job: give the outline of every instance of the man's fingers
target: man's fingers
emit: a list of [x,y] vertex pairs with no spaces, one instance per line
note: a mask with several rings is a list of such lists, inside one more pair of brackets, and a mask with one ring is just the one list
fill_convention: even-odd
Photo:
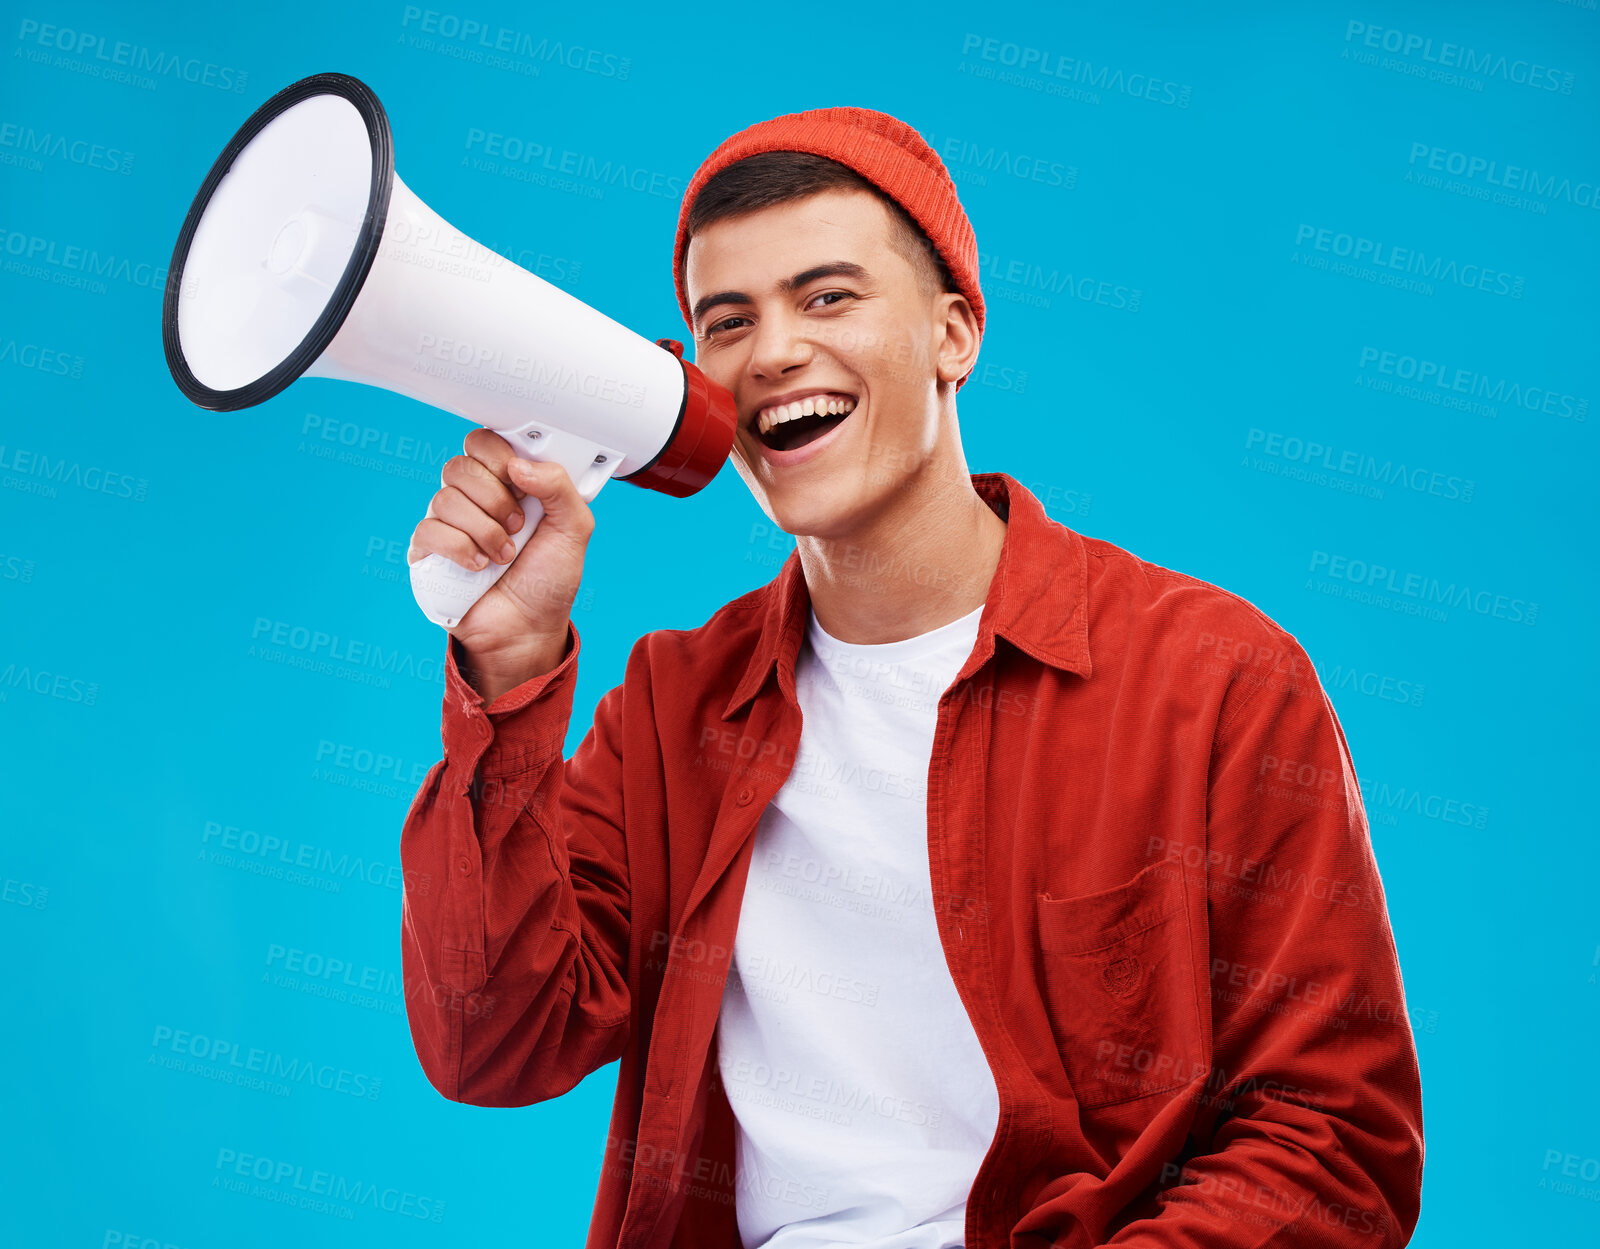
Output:
[[466,534],[480,551],[497,562],[509,562],[514,553],[508,553],[511,544],[509,532],[493,517],[484,512],[478,505],[454,487],[446,487],[434,496],[429,514]]
[[475,569],[487,566],[487,558],[467,534],[441,520],[431,517],[423,520],[414,531],[406,557],[408,565],[416,563],[430,554],[440,554],[464,568]]
[[580,495],[565,468],[557,462],[515,460],[510,467],[511,480],[541,504],[545,519],[541,522],[585,540],[594,528],[593,514],[588,504]]
[[503,482],[513,485],[507,469],[517,458],[509,442],[495,431],[479,427],[469,432],[464,440],[464,453],[484,465],[490,473]]
[[510,486],[481,461],[473,457],[464,455],[453,457],[445,465],[440,476],[444,489],[454,488],[502,526],[509,532],[516,532],[522,525],[522,510]]

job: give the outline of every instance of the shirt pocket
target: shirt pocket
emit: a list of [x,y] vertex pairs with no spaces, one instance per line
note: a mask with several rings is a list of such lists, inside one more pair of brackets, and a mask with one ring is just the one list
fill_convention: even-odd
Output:
[[1037,897],[1045,1003],[1064,1067],[1081,1107],[1093,1107],[1131,1100],[1181,1087],[1206,1072],[1199,1007],[1184,912],[1182,876],[1163,863],[1153,863],[1125,883],[1097,893],[1070,898]]

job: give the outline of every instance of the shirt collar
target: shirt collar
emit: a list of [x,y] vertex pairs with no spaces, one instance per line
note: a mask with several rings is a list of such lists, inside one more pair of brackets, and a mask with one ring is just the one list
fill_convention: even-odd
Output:
[[[970,474],[974,491],[1008,524],[1000,558],[985,601],[973,654],[987,660],[996,635],[1038,660],[1085,677],[1092,674],[1088,641],[1087,550],[1081,535],[1048,517],[1038,499],[1006,473]],[[766,586],[760,633],[746,668],[721,718],[728,719],[760,691],[776,666],[784,692],[794,700],[794,672],[804,635],[810,599],[797,552],[791,552],[779,574]]]

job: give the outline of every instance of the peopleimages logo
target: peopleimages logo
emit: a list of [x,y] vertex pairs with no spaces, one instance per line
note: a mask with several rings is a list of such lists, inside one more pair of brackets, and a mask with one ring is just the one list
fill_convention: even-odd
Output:
[[1421,142],[1412,142],[1408,164],[1415,168],[1420,163],[1428,171],[1481,182],[1489,186],[1552,200],[1562,200],[1580,207],[1600,210],[1600,198],[1595,181],[1578,181],[1555,175],[1541,176],[1537,170]]
[[[1466,396],[1584,423],[1590,406],[1588,398],[1457,367],[1449,363],[1365,344],[1360,351],[1359,366],[1363,373],[1369,370],[1401,382],[1415,382],[1420,396],[1441,396],[1451,406],[1465,409],[1474,406],[1454,396]],[[1498,413],[1490,407],[1482,414],[1492,416]],[[1428,402],[1441,402],[1440,398],[1428,397]]]
[[[1048,157],[957,137],[940,139],[931,132],[924,132],[924,138],[939,155],[957,182],[972,181],[979,185],[987,185],[989,175],[1069,190],[1077,185],[1078,167]],[[969,170],[971,176],[962,178]]]
[[1322,661],[1315,665],[1320,680],[1326,691],[1334,692],[1347,691],[1394,704],[1416,708],[1422,705],[1426,691],[1425,684],[1382,673],[1361,669],[1352,665]]
[[[419,657],[397,649],[386,649],[383,644],[264,617],[256,617],[251,629],[251,644],[246,656],[321,672],[331,672],[353,680],[352,672],[362,669],[372,670],[359,676],[386,679],[393,676],[409,676],[425,682],[444,684],[444,662],[436,656]],[[348,670],[332,670],[334,662],[350,665]]]
[[986,295],[1049,308],[1052,295],[1066,295],[1085,303],[1094,303],[1111,309],[1137,313],[1142,303],[1142,289],[1085,275],[1077,275],[1054,268],[1047,269],[1031,260],[980,252],[978,258],[981,276],[986,282],[998,284],[986,287]]
[[129,82],[144,89],[153,89],[156,84],[151,76],[173,78],[237,94],[245,92],[249,76],[247,72],[175,53],[110,39],[99,33],[59,26],[25,17],[20,23],[17,39],[27,50],[27,58],[34,63],[45,63],[113,81]]
[[158,1063],[155,1056],[164,1052],[210,1064],[220,1074],[246,1073],[267,1080],[336,1092],[360,1100],[379,1100],[382,1088],[382,1078],[309,1058],[256,1047],[242,1047],[239,1042],[174,1028],[163,1024],[156,1027],[151,1042],[152,1054],[148,1064],[177,1069],[184,1064]]
[[[631,71],[631,57],[569,43],[456,14],[408,5],[403,8],[402,29],[411,29],[452,42],[475,54],[464,59],[478,61],[486,53],[528,58],[540,64],[553,64],[603,77],[626,80]],[[493,67],[501,67],[497,61],[489,61]]]
[[1492,52],[1482,52],[1470,47],[1388,27],[1377,26],[1358,20],[1349,20],[1345,36],[1346,45],[1356,41],[1366,47],[1433,65],[1443,70],[1458,70],[1465,74],[1489,78],[1565,95],[1572,95],[1575,79],[1572,73],[1523,59]]
[[963,37],[962,55],[1044,79],[1114,93],[1186,110],[1191,103],[1192,87],[1143,72],[1127,73],[1121,68],[1060,53],[1053,49],[1030,46],[967,32]]
[[672,200],[681,198],[685,184],[683,177],[629,164],[624,158],[602,158],[561,147],[554,147],[541,141],[469,126],[465,146],[468,152],[514,165],[536,165],[545,172],[583,179],[608,186],[621,186],[629,190]]
[[1377,563],[1318,550],[1312,552],[1309,570],[1335,580],[1382,591],[1424,604],[1467,609],[1477,614],[1532,626],[1537,620],[1539,604],[1485,589],[1474,589],[1470,584],[1444,583],[1439,578],[1415,572],[1409,573]]
[[8,476],[0,478],[9,488],[56,497],[57,487],[74,486],[88,491],[137,502],[146,501],[148,480],[95,465],[84,466],[79,460],[54,459],[47,453],[0,443],[0,473],[21,475],[14,479]]
[[1246,450],[1258,450],[1265,455],[1355,479],[1404,488],[1414,492],[1465,503],[1473,500],[1475,481],[1421,466],[1412,466],[1389,459],[1380,460],[1363,452],[1339,448],[1316,441],[1252,427],[1247,433]]
[[26,689],[38,695],[89,706],[95,705],[100,687],[99,682],[91,682],[42,669],[36,670],[28,665],[20,665],[10,662],[0,672],[0,701],[5,701],[5,691],[11,689]]
[[[57,240],[0,227],[0,251],[7,259],[6,272],[21,272],[25,276],[46,276],[53,280],[62,279],[58,285],[86,285],[101,279],[127,282],[137,287],[161,292],[166,289],[167,267],[113,253],[104,255],[92,247],[61,243]],[[192,283],[185,282],[185,292],[192,290]],[[97,293],[104,293],[104,285],[100,283]],[[22,268],[13,270],[12,263]]]
[[557,391],[629,407],[642,408],[648,398],[645,386],[630,381],[582,371],[565,362],[528,354],[508,355],[498,342],[485,344],[420,331],[415,348],[413,370],[439,376],[429,362],[434,361],[469,372],[459,379],[484,389],[501,389],[487,375],[491,373],[508,382],[524,382],[549,394],[549,401],[554,402]]
[[12,153],[28,163],[27,167],[37,170],[44,168],[39,158],[58,160],[88,168],[123,174],[131,173],[134,160],[133,154],[89,140],[48,131],[41,133],[26,124],[0,121],[0,150],[0,160]]
[[1519,299],[1523,297],[1526,278],[1521,275],[1511,274],[1477,263],[1465,263],[1438,255],[1431,256],[1412,248],[1395,246],[1382,241],[1300,222],[1294,239],[1297,247],[1307,247],[1313,252],[1349,260],[1353,263],[1421,278]]
[[[335,1203],[343,1203],[434,1223],[442,1222],[447,1203],[436,1198],[354,1177],[224,1147],[219,1150],[215,1165],[219,1179],[230,1175],[275,1186],[287,1194],[292,1190],[306,1198],[321,1197]],[[224,1183],[218,1187],[233,1187]]]
[[1396,825],[1395,813],[1403,812],[1443,823],[1479,830],[1486,829],[1489,812],[1483,805],[1411,787],[1357,777],[1368,811],[1378,817],[1382,824]]
[[0,364],[7,364],[38,371],[43,373],[69,377],[75,380],[82,377],[85,365],[84,357],[33,343],[23,343],[16,339],[0,338]]

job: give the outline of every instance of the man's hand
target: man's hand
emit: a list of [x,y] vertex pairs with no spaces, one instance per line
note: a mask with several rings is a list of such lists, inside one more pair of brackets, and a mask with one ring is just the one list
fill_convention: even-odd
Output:
[[[520,460],[503,436],[481,427],[465,436],[464,453],[445,462],[440,487],[412,536],[406,560],[413,564],[430,554],[439,554],[470,570],[512,560],[509,567],[450,632],[462,645],[475,676],[462,672],[487,700],[558,665],[564,652],[570,610],[580,585],[586,547],[594,526],[594,516],[561,464]],[[513,551],[510,535],[529,522],[524,510],[530,497],[544,510],[536,529],[519,554]]]

